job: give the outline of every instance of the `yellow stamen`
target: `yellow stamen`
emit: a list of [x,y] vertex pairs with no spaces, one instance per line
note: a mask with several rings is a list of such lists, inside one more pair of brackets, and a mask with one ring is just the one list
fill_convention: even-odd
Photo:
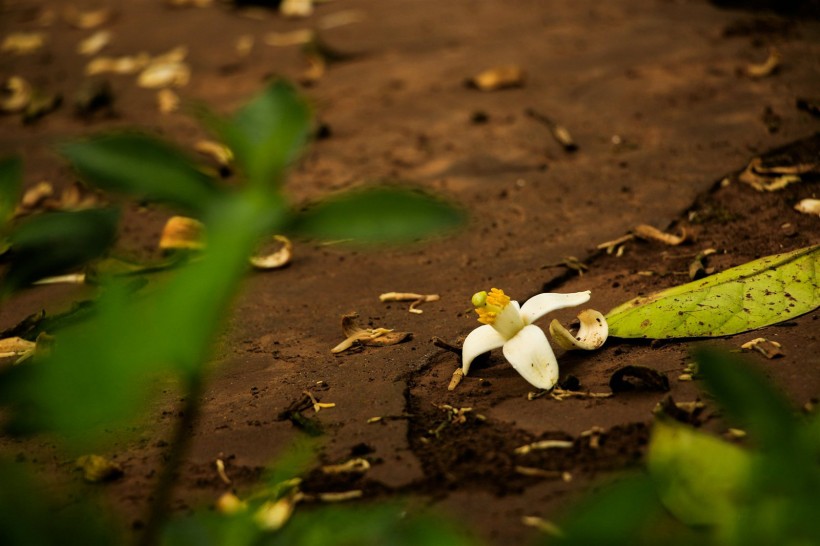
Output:
[[482,291],[473,295],[472,302],[475,307],[475,311],[479,315],[478,320],[481,323],[490,325],[494,324],[497,316],[510,302],[510,298],[500,289],[492,288],[489,293]]

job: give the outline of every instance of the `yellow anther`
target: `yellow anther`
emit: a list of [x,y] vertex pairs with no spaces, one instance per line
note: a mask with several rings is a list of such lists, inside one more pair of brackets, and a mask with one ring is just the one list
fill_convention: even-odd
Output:
[[496,288],[492,288],[486,298],[486,304],[497,307],[503,309],[506,305],[510,303],[510,298],[501,290]]
[[489,293],[484,291],[474,294],[472,298],[472,302],[475,307],[475,311],[479,315],[478,320],[481,323],[490,325],[494,324],[497,316],[510,302],[510,298],[504,294],[502,290],[492,288]]

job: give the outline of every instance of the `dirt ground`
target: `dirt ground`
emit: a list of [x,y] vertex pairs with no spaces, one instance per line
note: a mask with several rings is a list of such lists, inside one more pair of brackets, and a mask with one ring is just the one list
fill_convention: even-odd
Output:
[[[431,189],[463,205],[471,215],[470,226],[453,236],[410,247],[370,250],[297,241],[294,262],[286,269],[249,276],[216,352],[204,411],[176,494],[176,510],[210,505],[225,490],[249,491],[269,463],[305,433],[282,415],[308,390],[335,408],[302,412],[322,426],[317,460],[324,465],[366,456],[373,468],[356,480],[330,481],[310,474],[304,487],[313,491],[364,489],[366,499],[411,498],[453,516],[491,545],[531,539],[538,533],[520,520],[530,514],[553,520],[577,496],[616,471],[635,466],[642,458],[655,405],[669,393],[678,402],[699,397],[698,381],[680,381],[693,342],[641,343],[610,339],[600,352],[559,355],[562,375],[574,374],[585,391],[608,392],[611,372],[626,365],[648,365],[669,377],[671,392],[637,391],[599,399],[527,399],[532,388],[496,352],[478,363],[453,393],[446,390],[458,358],[430,342],[434,336],[458,345],[477,324],[469,302],[472,293],[498,286],[520,302],[541,291],[593,291],[589,306],[605,312],[627,299],[687,281],[687,265],[705,248],[717,249],[706,265],[721,270],[755,258],[820,242],[819,218],[795,212],[794,203],[820,193],[817,175],[779,192],[759,193],[732,177],[756,155],[820,131],[818,115],[795,106],[798,98],[817,99],[820,80],[820,21],[717,8],[704,1],[637,0],[616,2],[448,0],[339,0],[320,5],[308,19],[285,19],[271,10],[238,11],[225,4],[173,9],[158,0],[115,1],[117,17],[104,25],[114,36],[104,55],[157,54],[185,44],[192,75],[178,94],[230,113],[275,74],[302,81],[307,65],[299,46],[277,47],[263,43],[267,33],[325,27],[342,13],[349,23],[320,31],[323,40],[349,57],[329,66],[321,78],[303,87],[325,129],[293,172],[287,187],[295,202],[384,179]],[[2,33],[37,29],[48,36],[43,49],[28,55],[0,57],[0,76],[21,75],[43,90],[63,93],[63,107],[28,125],[12,114],[0,117],[0,153],[23,153],[28,187],[47,179],[60,189],[75,180],[53,152],[53,142],[117,127],[141,127],[190,148],[206,133],[185,113],[159,114],[154,91],[137,87],[134,74],[108,76],[115,98],[112,112],[86,119],[75,116],[73,102],[88,59],[74,50],[91,32],[73,28],[60,18],[44,27],[43,14],[58,3],[7,0],[2,9]],[[138,441],[119,444],[111,455],[125,467],[124,478],[103,486],[84,486],[47,441],[0,440],[1,451],[82,487],[102,487],[126,523],[138,530],[179,404],[172,385],[161,385]],[[800,406],[820,396],[817,311],[774,327],[709,342],[732,350],[759,335],[782,343],[786,355],[775,360],[749,355]],[[413,332],[412,340],[393,347],[368,347],[334,355],[329,350],[343,339],[339,316],[357,311],[363,323]],[[27,290],[0,311],[3,329],[42,307],[54,313],[89,295],[84,288],[53,286]],[[167,209],[129,206],[119,247],[142,255],[153,254]],[[633,240],[620,258],[595,249],[642,223],[673,231],[685,226],[693,240],[679,247]],[[522,86],[485,93],[465,86],[464,80],[485,69],[510,64],[521,66],[528,76]],[[380,303],[378,295],[392,290],[441,295],[440,301],[423,304],[424,314],[411,314],[404,303]],[[567,153],[528,109],[547,116],[569,129],[579,149]],[[571,449],[518,455],[514,448],[539,439],[572,440]],[[746,67],[764,63],[773,47],[782,57],[780,68],[765,77],[749,77]],[[472,408],[464,423],[449,423],[441,404]],[[700,421],[717,431],[725,429],[709,401]],[[243,34],[255,37],[251,53],[240,57],[234,45]],[[215,459],[224,458],[232,484],[226,487],[213,468]],[[590,267],[581,277],[562,262],[573,255]],[[538,476],[522,475],[520,466],[553,471]],[[571,309],[554,314],[567,325],[575,316]]]

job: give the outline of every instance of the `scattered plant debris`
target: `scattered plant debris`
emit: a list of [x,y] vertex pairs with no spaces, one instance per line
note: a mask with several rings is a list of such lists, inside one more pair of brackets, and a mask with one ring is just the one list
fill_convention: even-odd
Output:
[[578,147],[570,133],[564,126],[556,123],[549,117],[530,108],[525,110],[525,114],[545,125],[559,145],[567,152],[574,152],[578,150]]
[[757,64],[751,64],[747,65],[745,72],[750,78],[762,78],[774,74],[779,68],[781,64],[781,55],[777,49],[771,47],[767,58],[763,63]]
[[677,246],[687,241],[689,236],[685,228],[681,227],[680,231],[680,235],[676,235],[665,233],[654,227],[646,224],[640,224],[634,228],[633,232],[636,237],[647,240],[654,240],[670,246]]
[[518,87],[522,87],[526,81],[526,72],[520,67],[516,65],[508,65],[487,69],[472,77],[465,81],[465,86],[484,91],[492,91]]
[[82,456],[77,459],[75,464],[76,468],[82,471],[84,479],[91,483],[103,482],[116,480],[124,475],[124,470],[119,464],[101,456],[92,454]]
[[804,214],[808,214],[820,216],[820,199],[805,198],[795,205],[794,209]]
[[785,355],[779,342],[766,339],[767,338],[759,337],[741,345],[741,349],[748,351],[755,351],[763,355],[768,359],[774,359]]
[[396,332],[392,329],[380,328],[362,328],[358,326],[356,321],[358,314],[353,313],[342,316],[342,329],[347,338],[330,351],[335,354],[350,349],[353,345],[357,343],[370,346],[386,346],[398,344],[411,338],[413,333],[407,332]]
[[422,314],[423,310],[417,308],[416,306],[426,302],[434,302],[439,300],[440,296],[436,294],[425,295],[413,293],[391,292],[380,294],[379,298],[381,302],[402,301],[412,301],[408,311],[417,314]]
[[655,369],[643,366],[631,365],[627,365],[615,371],[610,378],[609,385],[613,393],[625,392],[639,390],[645,390],[666,392],[670,390],[668,377],[664,374]]

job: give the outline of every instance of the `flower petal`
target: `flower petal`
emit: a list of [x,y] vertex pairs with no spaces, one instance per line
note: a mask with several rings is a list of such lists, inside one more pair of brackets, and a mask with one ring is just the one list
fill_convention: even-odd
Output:
[[550,334],[555,342],[562,348],[566,350],[578,349],[589,350],[594,350],[600,348],[604,343],[608,336],[608,325],[605,318],[600,312],[590,309],[581,312],[578,316],[580,324],[577,334],[574,337],[557,319],[552,321],[549,328]]
[[462,349],[462,368],[465,376],[467,375],[472,361],[478,356],[489,351],[504,346],[506,339],[500,334],[490,325],[482,325],[471,332],[465,340]]
[[557,382],[559,373],[557,361],[544,332],[538,327],[534,325],[527,325],[518,334],[504,344],[503,349],[504,356],[517,371],[530,383],[534,386],[541,389],[551,389]]
[[563,308],[577,306],[587,302],[590,298],[590,291],[566,294],[552,293],[545,293],[539,294],[531,298],[524,303],[521,309],[521,316],[526,324],[531,324],[548,313]]

